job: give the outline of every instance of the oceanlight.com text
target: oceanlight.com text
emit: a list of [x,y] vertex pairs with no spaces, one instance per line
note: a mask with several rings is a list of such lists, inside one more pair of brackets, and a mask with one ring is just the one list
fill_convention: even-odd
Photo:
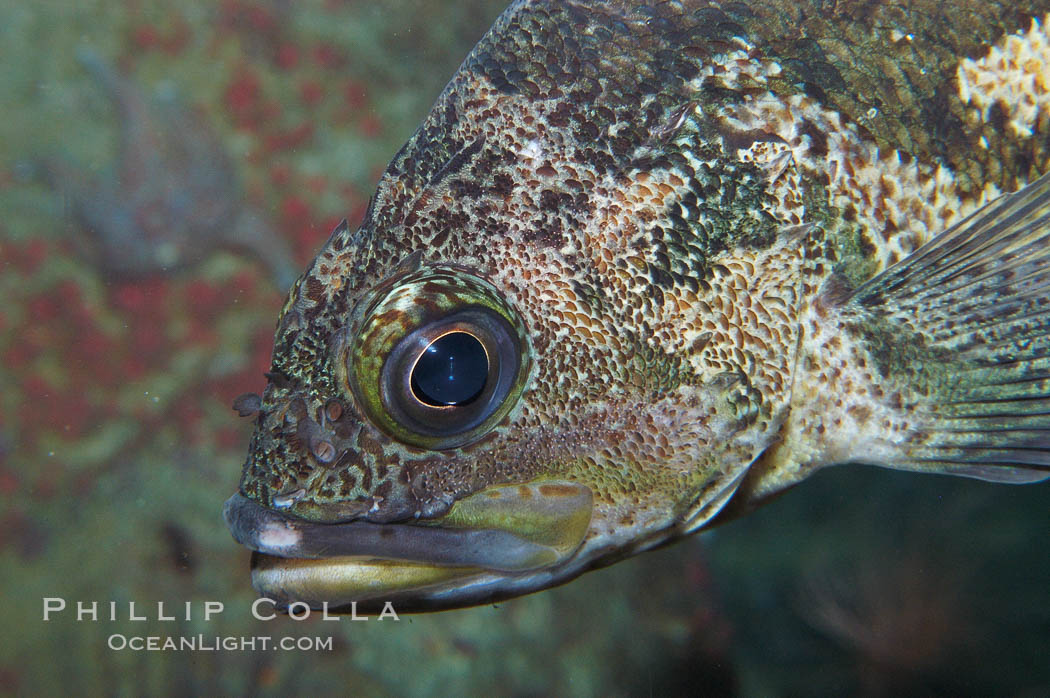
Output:
[[116,651],[294,651],[333,651],[333,637],[294,637],[288,636],[275,638],[270,636],[220,636],[199,634],[190,636],[148,636],[118,634],[111,634],[107,640],[108,649]]

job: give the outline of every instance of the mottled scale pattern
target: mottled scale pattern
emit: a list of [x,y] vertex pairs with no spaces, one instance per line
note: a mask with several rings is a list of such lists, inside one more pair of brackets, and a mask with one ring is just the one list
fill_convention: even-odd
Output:
[[[1046,89],[1028,111],[1010,112],[1009,97],[989,91],[987,74],[1025,73],[1045,89],[1048,2],[959,2],[950,21],[937,2],[755,2],[518,2],[511,6],[465,62],[422,125],[385,171],[360,228],[339,227],[292,290],[277,329],[273,367],[241,486],[242,493],[270,507],[313,502],[328,507],[314,518],[389,521],[442,514],[454,500],[489,485],[546,476],[573,479],[592,487],[597,505],[592,535],[630,536],[657,526],[700,524],[710,501],[761,455],[793,473],[755,492],[771,491],[841,454],[823,436],[832,429],[848,435],[877,425],[889,433],[909,434],[913,426],[893,395],[873,395],[880,378],[861,339],[845,337],[818,300],[832,279],[850,289],[903,258],[979,205],[1048,169]],[[532,368],[524,395],[508,416],[484,438],[465,447],[436,451],[404,445],[376,430],[338,380],[332,348],[361,311],[358,302],[419,250],[423,262],[463,265],[498,288],[528,329]]]

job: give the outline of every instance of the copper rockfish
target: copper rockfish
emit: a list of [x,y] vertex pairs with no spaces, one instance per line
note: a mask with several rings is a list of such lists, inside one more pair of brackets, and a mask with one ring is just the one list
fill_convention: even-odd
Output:
[[394,603],[400,612],[477,604],[539,590],[745,511],[827,465],[857,462],[1020,484],[1050,477],[1050,176],[1050,0],[1012,2],[915,0],[910,3],[795,1],[629,3],[531,0],[513,3],[470,54],[419,129],[388,166],[359,228],[340,225],[291,290],[278,322],[272,363],[238,492],[226,503],[225,517],[236,540],[253,550],[252,581],[257,591],[284,604]]

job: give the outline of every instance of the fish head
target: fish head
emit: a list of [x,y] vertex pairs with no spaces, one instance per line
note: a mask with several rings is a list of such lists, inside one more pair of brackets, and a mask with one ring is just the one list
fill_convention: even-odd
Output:
[[[401,224],[385,230],[372,219],[353,233],[343,224],[292,290],[277,327],[274,358],[238,494],[227,505],[226,517],[237,540],[256,551],[252,574],[258,591],[279,601],[332,605],[393,601],[401,611],[482,603],[541,589],[696,529],[721,509],[777,427],[775,391],[736,329],[699,321],[689,335],[663,336],[646,311],[655,303],[652,289],[608,282],[601,249],[586,255],[568,245],[556,248],[510,231],[498,240],[478,241],[479,221],[468,215],[438,251],[430,244],[442,215],[431,212],[411,231]],[[456,206],[438,192],[416,196]],[[380,192],[398,190],[396,182],[386,180]],[[384,207],[380,196],[369,216]]]
[[[768,217],[754,212],[771,196],[760,177],[743,178],[703,214],[738,237],[684,238],[680,227],[710,162],[702,167],[680,151],[696,147],[702,110],[679,96],[657,95],[640,111],[613,112],[598,93],[563,99],[508,87],[485,72],[484,52],[499,36],[477,48],[419,130],[386,171],[359,229],[340,226],[291,291],[277,326],[273,363],[238,494],[228,501],[225,515],[236,539],[255,551],[252,579],[259,592],[285,603],[397,602],[399,611],[480,604],[541,589],[695,530],[715,516],[774,437],[785,415],[796,338],[799,271],[806,249],[795,236],[755,233]],[[734,166],[711,152],[714,168]]]

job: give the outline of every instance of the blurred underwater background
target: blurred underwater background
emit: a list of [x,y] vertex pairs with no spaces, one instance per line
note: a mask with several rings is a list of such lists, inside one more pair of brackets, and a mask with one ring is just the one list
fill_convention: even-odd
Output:
[[[344,216],[357,225],[379,175],[417,125],[464,56],[504,8],[504,0],[309,0],[15,2],[0,0],[0,104],[0,467],[0,693],[16,695],[428,695],[601,696],[1050,695],[1050,490],[849,467],[828,470],[748,516],[664,549],[591,573],[561,588],[478,609],[364,622],[252,618],[247,551],[232,540],[221,517],[222,503],[236,487],[252,424],[229,409],[236,396],[264,388],[275,323],[286,289]],[[299,651],[138,651],[109,649],[111,635],[331,638],[331,648]],[[75,602],[99,601],[99,621],[75,620]],[[43,622],[43,598],[63,597],[71,608]],[[201,612],[206,601],[222,601],[226,610],[206,622]],[[159,600],[177,620],[157,620]],[[129,601],[149,620],[128,620]],[[118,621],[107,620],[110,601],[118,603]]]

